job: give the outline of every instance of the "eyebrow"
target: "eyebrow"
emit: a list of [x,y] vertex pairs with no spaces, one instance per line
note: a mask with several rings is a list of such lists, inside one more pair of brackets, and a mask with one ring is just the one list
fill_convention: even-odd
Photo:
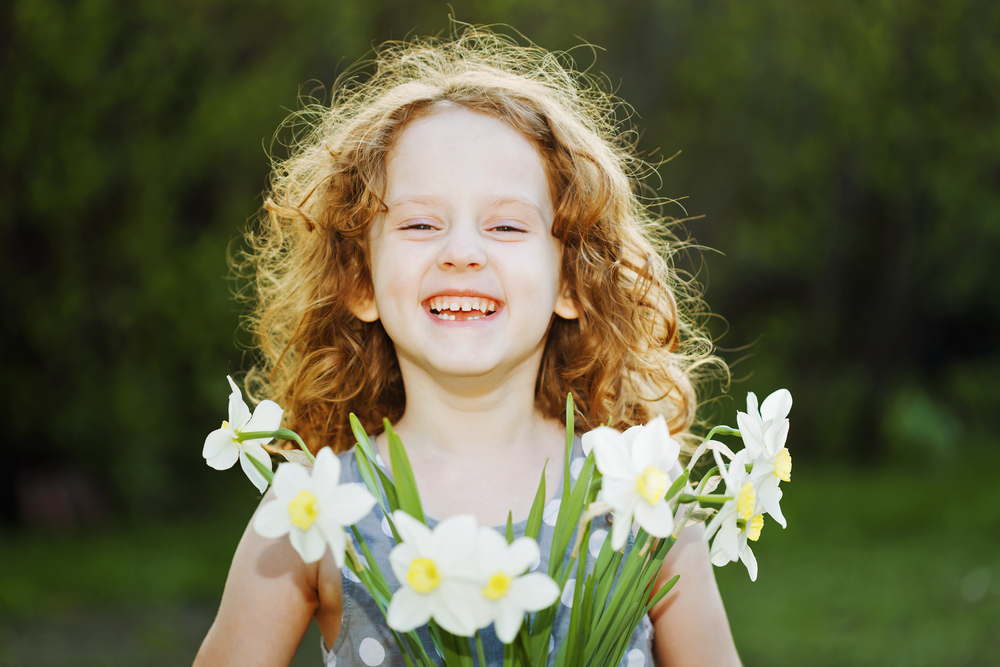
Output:
[[[418,204],[437,206],[445,206],[445,200],[440,197],[432,195],[414,195],[400,197],[387,203],[387,207],[390,208],[405,204]],[[513,196],[503,196],[499,197],[495,197],[486,201],[487,205],[495,207],[513,204],[530,207],[538,216],[544,219],[544,216],[541,210],[536,204],[525,198]]]

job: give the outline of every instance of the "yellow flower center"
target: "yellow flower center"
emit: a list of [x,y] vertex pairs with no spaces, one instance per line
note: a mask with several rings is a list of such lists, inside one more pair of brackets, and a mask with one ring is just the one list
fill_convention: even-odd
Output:
[[441,579],[433,560],[421,557],[414,559],[411,563],[407,576],[408,583],[412,589],[419,593],[428,593],[435,589],[440,583]]
[[755,489],[751,483],[747,482],[739,492],[737,499],[737,509],[739,517],[745,519],[751,519],[755,505],[756,497]]
[[509,576],[502,572],[496,572],[489,580],[487,586],[482,589],[482,594],[489,599],[495,601],[504,596],[509,588],[512,580]]
[[764,523],[762,515],[756,515],[751,519],[747,533],[748,540],[754,541],[758,540]]
[[304,531],[309,529],[318,515],[319,511],[316,502],[316,496],[312,493],[306,490],[302,490],[289,504],[289,513],[291,522]]
[[781,481],[788,482],[790,481],[790,473],[792,466],[790,454],[786,448],[782,448],[777,455],[775,462],[775,474]]
[[654,467],[650,466],[637,478],[637,488],[638,492],[649,504],[654,505],[663,499],[667,489],[669,480],[667,475]]

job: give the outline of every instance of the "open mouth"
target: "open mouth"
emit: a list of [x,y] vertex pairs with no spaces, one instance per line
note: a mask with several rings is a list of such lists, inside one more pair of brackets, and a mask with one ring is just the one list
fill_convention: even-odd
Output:
[[500,304],[496,301],[485,297],[451,296],[437,296],[428,300],[426,304],[432,315],[442,320],[457,321],[468,321],[488,318],[498,310]]

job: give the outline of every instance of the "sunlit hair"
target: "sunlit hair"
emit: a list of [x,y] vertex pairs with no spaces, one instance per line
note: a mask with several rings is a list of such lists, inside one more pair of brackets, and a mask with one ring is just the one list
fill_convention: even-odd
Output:
[[374,297],[369,257],[369,230],[385,211],[387,153],[408,122],[454,104],[505,122],[535,144],[546,166],[555,212],[553,235],[563,243],[562,280],[579,309],[578,321],[553,317],[536,385],[537,405],[546,416],[564,419],[566,393],[574,394],[577,430],[584,431],[608,422],[619,430],[664,414],[672,433],[684,436],[693,422],[696,407],[695,378],[708,367],[725,370],[693,316],[702,310],[696,294],[671,266],[670,257],[683,245],[666,230],[668,221],[652,213],[637,195],[639,177],[646,168],[614,121],[615,102],[592,78],[563,66],[568,59],[476,27],[446,40],[426,39],[384,45],[377,51],[370,78],[345,77],[336,85],[330,106],[310,105],[292,115],[286,123],[294,137],[290,158],[275,162],[259,230],[250,234],[245,266],[254,277],[250,292],[255,308],[247,322],[262,355],[247,381],[255,398],[271,398],[284,407],[288,426],[299,432],[314,449],[330,444],[338,452],[354,444],[347,416],[353,411],[370,433],[380,431],[383,416],[394,422],[403,415],[406,397],[393,344],[380,323],[364,323],[351,314],[349,304]]

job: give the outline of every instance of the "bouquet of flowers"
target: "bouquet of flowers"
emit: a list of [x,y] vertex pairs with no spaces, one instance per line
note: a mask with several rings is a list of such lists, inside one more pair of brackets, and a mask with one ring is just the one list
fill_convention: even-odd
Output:
[[[678,576],[656,589],[657,576],[665,556],[685,526],[707,521],[705,540],[711,540],[711,561],[716,567],[741,559],[754,581],[758,568],[750,543],[758,540],[767,513],[784,528],[780,483],[790,481],[791,461],[786,445],[792,399],[787,389],[774,392],[759,405],[754,393],[748,395],[746,412],[737,412],[737,427],[713,427],[677,476],[680,445],[672,439],[662,416],[621,433],[604,425],[581,436],[585,459],[574,484],[570,475],[574,431],[572,394],[567,397],[565,481],[558,509],[547,572],[529,571],[539,558],[538,539],[546,496],[544,472],[530,511],[524,537],[515,538],[510,514],[505,533],[477,525],[473,516],[457,515],[429,528],[406,452],[390,423],[385,421],[393,480],[381,470],[368,435],[353,414],[350,422],[357,442],[354,451],[364,484],[340,484],[340,461],[327,447],[314,457],[295,432],[281,428],[282,408],[270,401],[261,401],[251,413],[232,378],[228,420],[206,438],[203,454],[210,467],[227,470],[239,460],[245,473],[261,492],[273,485],[275,499],[261,506],[254,520],[254,530],[268,538],[288,537],[305,562],[316,562],[330,549],[338,567],[349,567],[375,599],[408,666],[427,667],[438,664],[417,636],[416,629],[427,624],[435,652],[446,666],[473,667],[473,652],[481,665],[486,664],[480,630],[492,624],[504,647],[504,667],[547,665],[558,600],[571,596],[569,630],[557,650],[554,664],[611,667],[620,664],[632,634],[647,612],[671,590]],[[400,587],[393,592],[355,525],[379,504],[396,544],[388,558]],[[610,512],[614,521],[593,562],[589,561],[592,519]],[[716,465],[695,482],[691,476],[699,460],[710,452]],[[274,438],[297,442],[301,450],[283,450],[266,445]],[[716,437],[740,437],[745,447],[735,453]],[[272,472],[270,452],[287,459]]]

